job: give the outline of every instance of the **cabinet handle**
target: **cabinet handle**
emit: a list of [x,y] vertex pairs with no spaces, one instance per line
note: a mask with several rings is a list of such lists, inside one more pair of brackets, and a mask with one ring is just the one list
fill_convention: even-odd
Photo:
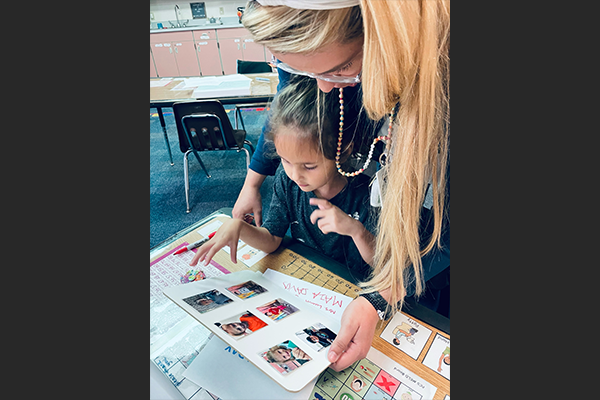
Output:
[[240,45],[238,42],[237,47],[239,51],[240,49]]
[[243,48],[245,51],[246,48],[245,43],[243,43]]
[[170,46],[169,49],[170,54],[172,54],[172,49]]
[[175,47],[175,51],[178,55],[178,49],[179,48]]

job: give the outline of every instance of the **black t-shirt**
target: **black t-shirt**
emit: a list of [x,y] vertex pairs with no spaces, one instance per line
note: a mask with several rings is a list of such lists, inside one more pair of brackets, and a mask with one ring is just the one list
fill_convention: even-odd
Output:
[[[365,280],[370,270],[370,266],[363,260],[352,238],[334,233],[324,234],[317,225],[310,222],[310,215],[319,207],[309,204],[310,198],[317,198],[313,192],[303,192],[286,174],[281,168],[277,173],[273,185],[273,195],[267,217],[262,226],[266,228],[274,236],[283,237],[291,225],[291,233],[293,238],[347,266],[354,277],[360,280]],[[347,214],[362,223],[369,232],[375,234],[376,222],[373,208],[370,204],[369,177],[364,175],[348,178],[348,183],[344,189],[329,201]]]

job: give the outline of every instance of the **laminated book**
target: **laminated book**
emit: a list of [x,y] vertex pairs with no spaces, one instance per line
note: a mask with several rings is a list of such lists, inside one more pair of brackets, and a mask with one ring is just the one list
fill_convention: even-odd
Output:
[[259,272],[241,271],[225,275],[166,288],[163,292],[166,296],[265,374],[286,390],[292,392],[298,392],[321,374],[331,364],[327,359],[327,353],[340,328],[340,321],[317,311],[308,302],[283,289]]

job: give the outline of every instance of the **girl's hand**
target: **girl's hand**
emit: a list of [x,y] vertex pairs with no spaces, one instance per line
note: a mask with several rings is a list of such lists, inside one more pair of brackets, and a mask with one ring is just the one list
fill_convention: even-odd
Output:
[[328,360],[333,363],[329,366],[336,371],[340,371],[348,367],[358,360],[365,358],[371,346],[372,341],[379,318],[377,313],[373,306],[363,297],[356,297],[348,306],[342,315],[340,331],[336,338],[329,348],[328,355]]
[[320,207],[311,214],[310,219],[313,224],[317,223],[320,230],[325,234],[332,232],[342,235],[351,236],[353,235],[362,228],[362,224],[345,213],[339,208],[331,204],[328,200],[315,198],[311,198],[309,202],[312,205]]
[[202,261],[204,265],[208,265],[216,253],[225,246],[229,246],[231,259],[232,263],[237,263],[237,247],[240,235],[241,225],[246,223],[244,221],[237,219],[232,219],[227,221],[218,229],[213,238],[201,246],[189,264],[191,266],[197,266],[198,261]]

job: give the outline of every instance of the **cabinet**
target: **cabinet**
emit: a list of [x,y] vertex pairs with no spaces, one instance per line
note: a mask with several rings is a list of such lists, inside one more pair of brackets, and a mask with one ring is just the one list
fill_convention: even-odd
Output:
[[193,41],[183,41],[181,42],[173,42],[173,48],[175,52],[175,56],[179,72],[179,76],[200,76],[200,70],[197,59],[196,54],[195,46]]
[[152,53],[152,49],[150,47],[150,77],[157,77],[157,75],[153,57]]
[[179,32],[152,34],[150,36],[152,54],[154,58],[154,64],[156,68],[156,72],[159,77],[194,76],[199,76],[200,72],[192,32]]
[[218,43],[215,34],[215,30],[198,30],[193,32],[195,43],[197,57],[200,67],[201,76],[223,75],[221,60]]
[[235,74],[237,69],[237,60],[256,61],[266,61],[265,56],[265,50],[264,46],[256,44],[251,37],[250,33],[244,28],[234,28],[230,29],[220,29],[217,32],[224,74]]
[[223,75],[223,71],[217,41],[213,39],[214,40],[201,40],[195,42],[198,60],[200,66],[201,76]]
[[244,28],[223,28],[219,29],[202,29],[186,31],[150,33],[151,63],[150,77],[207,76],[229,74],[235,74],[237,70],[237,60],[256,61],[270,61],[271,53],[262,45],[255,44],[248,30]]

